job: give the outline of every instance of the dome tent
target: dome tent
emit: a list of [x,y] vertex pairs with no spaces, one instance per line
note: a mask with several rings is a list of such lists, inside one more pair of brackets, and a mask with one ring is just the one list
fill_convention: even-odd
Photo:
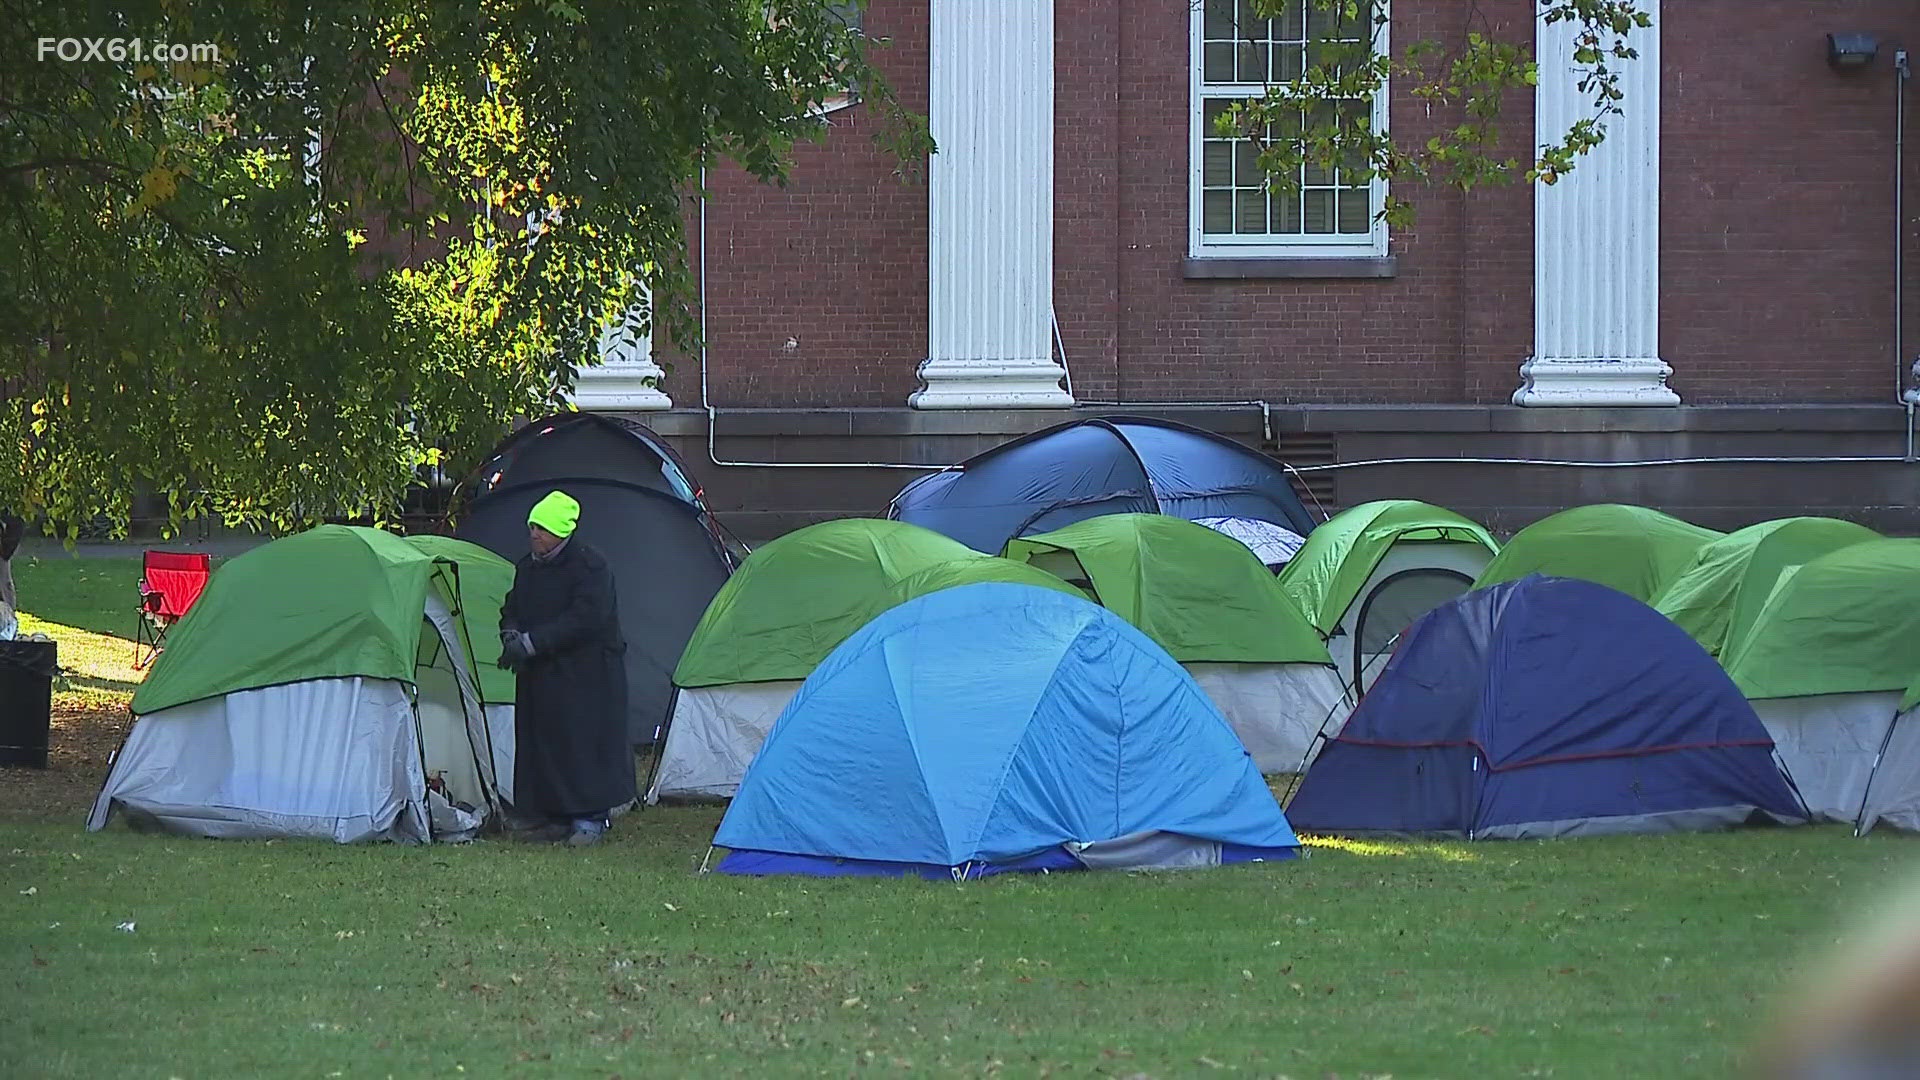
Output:
[[[1784,571],[1750,626],[1726,645],[1721,661],[1767,727],[1809,807],[1824,819],[1870,825],[1862,816],[1870,785],[1883,808],[1920,801],[1920,780],[1900,758],[1908,743],[1893,736],[1910,722],[1908,689],[1920,673],[1920,539],[1883,539],[1848,545]],[[1910,828],[1920,820],[1895,818]]]
[[681,466],[658,436],[637,423],[593,414],[566,413],[528,425],[507,438],[469,480],[472,496],[456,534],[514,562],[528,554],[527,514],[550,490],[564,490],[582,505],[577,534],[604,555],[614,576],[621,624],[626,641],[630,740],[637,748],[656,741],[671,705],[670,673],[707,604],[724,583],[733,565],[720,531]]
[[1312,625],[1328,638],[1328,648],[1348,684],[1357,695],[1371,683],[1401,633],[1427,611],[1469,590],[1500,547],[1486,528],[1454,512],[1413,500],[1382,500],[1358,505],[1334,516],[1315,530],[1278,578],[1281,588]]
[[1091,517],[1119,513],[1161,513],[1190,519],[1232,517],[1272,522],[1304,536],[1316,525],[1295,493],[1282,464],[1229,439],[1174,422],[1137,417],[1115,416],[1071,421],[1007,442],[949,469],[914,480],[893,498],[886,516],[932,529],[987,554],[997,553],[1013,538],[1054,530]]
[[729,851],[717,869],[741,874],[894,875],[965,878],[1012,870],[1197,866],[1294,856],[1299,843],[1244,749],[1189,677],[1149,639],[1116,616],[1078,598],[1022,585],[988,582],[944,590],[893,608],[842,644],[805,682],[755,758],[713,841]]
[[866,519],[844,519],[820,523],[788,534],[756,550],[713,599],[694,632],[673,676],[678,692],[647,800],[730,798],[771,725],[802,682],[833,649],[881,613],[905,601],[953,585],[984,581],[1016,581],[1070,593],[1070,587],[1038,570],[978,553],[942,535],[904,523]]
[[1241,543],[1198,524],[1159,514],[1112,514],[1085,520],[1055,531],[1013,540],[1007,545],[1006,558],[1041,568],[1084,590],[1088,596],[1144,632],[1185,667],[1229,721],[1264,773],[1297,770],[1317,730],[1346,711],[1346,691],[1319,636],[1292,606],[1263,565]]
[[261,546],[222,565],[193,609],[170,634],[170,643],[131,702],[137,719],[96,802],[87,827],[98,830],[117,812],[144,826],[215,837],[312,836],[347,842],[381,839],[417,841],[470,835],[498,802],[511,800],[513,737],[512,682],[497,673],[499,603],[511,583],[512,567],[483,549],[445,538],[401,538],[362,527],[326,526]]
[[1883,539],[1876,531],[1851,522],[1821,517],[1797,517],[1767,521],[1746,527],[1699,547],[1690,566],[1669,582],[1653,602],[1655,607],[1699,641],[1711,654],[1720,655],[1729,641],[1740,639],[1757,616],[1784,571],[1851,544]]
[[1649,508],[1618,504],[1596,504],[1569,509],[1542,519],[1517,532],[1474,582],[1476,588],[1518,579],[1532,573],[1594,581],[1648,603],[1691,563],[1700,547],[1725,535],[1720,532],[1691,524]]
[[1288,809],[1291,819],[1310,832],[1462,835],[1468,839],[1524,838],[1704,830],[1763,820],[1798,824],[1808,815],[1777,763],[1766,730],[1724,672],[1684,632],[1635,599],[1592,582],[1532,575],[1466,594],[1430,612],[1410,629],[1377,683],[1310,767]]

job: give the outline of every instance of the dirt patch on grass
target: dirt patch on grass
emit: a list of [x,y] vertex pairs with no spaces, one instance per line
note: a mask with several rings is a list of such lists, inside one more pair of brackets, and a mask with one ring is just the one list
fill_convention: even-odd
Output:
[[60,817],[85,814],[105,778],[111,757],[122,744],[133,722],[123,704],[111,704],[79,695],[70,695],[81,700],[58,700],[71,696],[63,694],[56,699],[50,719],[48,769],[0,768],[0,816]]

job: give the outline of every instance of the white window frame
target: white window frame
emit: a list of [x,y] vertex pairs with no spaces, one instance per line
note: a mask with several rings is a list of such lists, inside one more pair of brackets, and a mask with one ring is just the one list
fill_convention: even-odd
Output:
[[[1196,259],[1219,258],[1319,258],[1384,257],[1388,252],[1389,237],[1385,222],[1378,215],[1387,194],[1387,180],[1376,176],[1371,182],[1370,205],[1373,215],[1370,233],[1341,236],[1324,234],[1220,236],[1203,232],[1205,101],[1215,98],[1247,99],[1263,96],[1268,88],[1265,83],[1207,84],[1203,81],[1204,0],[1190,0],[1189,111],[1189,256]],[[1373,131],[1387,131],[1389,88],[1384,87],[1374,95],[1371,112]],[[1375,38],[1376,53],[1389,50],[1390,18],[1378,26]],[[1373,0],[1378,16],[1390,17],[1389,0]]]

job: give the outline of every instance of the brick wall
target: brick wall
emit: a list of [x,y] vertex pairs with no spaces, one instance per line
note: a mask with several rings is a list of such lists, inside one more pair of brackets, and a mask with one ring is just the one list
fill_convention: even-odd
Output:
[[[902,406],[916,385],[915,368],[925,354],[928,298],[927,192],[923,182],[904,183],[896,174],[896,162],[875,144],[875,110],[857,104],[832,114],[825,138],[798,146],[786,188],[768,187],[731,164],[710,173],[707,212],[709,373],[716,406]],[[878,0],[866,14],[866,32],[893,42],[874,57],[905,106],[924,115],[928,105],[927,4],[924,0]],[[678,356],[663,347],[660,359],[670,367],[664,388],[679,406],[698,406],[700,398],[697,358]],[[698,205],[689,210],[689,235],[698,268]]]
[[[1524,184],[1460,193],[1446,188],[1410,191],[1418,221],[1390,238],[1398,273],[1393,279],[1187,280],[1188,10],[1187,0],[1056,0],[1056,316],[1080,399],[1185,400],[1262,398],[1281,403],[1506,402],[1532,344],[1532,195]],[[1920,7],[1911,0],[1666,0],[1663,6],[1662,355],[1676,370],[1672,383],[1688,402],[1884,400],[1892,393],[1892,41],[1905,32],[1920,46]],[[764,188],[731,166],[714,173],[708,214],[710,347],[714,401],[721,406],[901,407],[917,384],[913,371],[926,350],[927,190],[895,179],[892,162],[872,144],[872,111],[859,106],[837,113],[825,141],[800,147],[787,189]],[[880,62],[911,107],[926,108],[927,0],[874,0],[867,28],[894,41]],[[1459,38],[1465,6],[1450,0],[1399,0],[1394,41]],[[1824,34],[1838,29],[1877,32],[1885,43],[1874,69],[1850,80],[1825,67]],[[1478,0],[1486,31],[1506,40],[1529,40],[1531,0]],[[1398,85],[1389,117],[1397,134],[1421,141],[1438,122]],[[1508,102],[1505,152],[1526,158],[1532,143],[1531,103],[1521,94]],[[670,357],[667,390],[683,407],[699,404],[696,364]],[[1920,272],[1920,236],[1908,248]]]
[[[1909,0],[1814,2],[1787,0],[1669,0],[1663,6],[1667,60],[1662,79],[1661,349],[1675,372],[1670,382],[1689,403],[1786,401],[1833,402],[1892,400],[1895,361],[1892,347],[1894,82],[1891,51],[1901,39],[1920,49],[1920,6]],[[1870,69],[1843,77],[1826,64],[1825,34],[1839,31],[1867,31],[1881,38],[1880,54]],[[1915,249],[1910,202],[1907,251]],[[1903,356],[1911,357],[1916,338],[1909,332]],[[1909,190],[1920,176],[1908,166]],[[1920,266],[1909,258],[1909,279]]]

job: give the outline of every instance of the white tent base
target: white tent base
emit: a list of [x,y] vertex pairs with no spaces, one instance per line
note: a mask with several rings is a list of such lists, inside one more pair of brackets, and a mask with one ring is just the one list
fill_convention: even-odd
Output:
[[650,805],[663,801],[709,801],[731,799],[752,760],[773,725],[802,684],[798,679],[757,683],[742,683],[678,689],[656,776],[644,799]]
[[1188,663],[1183,665],[1229,722],[1263,774],[1301,771],[1306,756],[1322,744],[1314,737],[1324,729],[1328,739],[1339,733],[1351,708],[1341,676],[1335,668],[1317,664]]
[[[1792,698],[1753,700],[1752,705],[1776,744],[1776,752],[1815,820],[1856,823],[1898,706],[1898,692],[1815,695]],[[1896,783],[1876,781],[1885,798],[1897,803],[1902,800]]]

